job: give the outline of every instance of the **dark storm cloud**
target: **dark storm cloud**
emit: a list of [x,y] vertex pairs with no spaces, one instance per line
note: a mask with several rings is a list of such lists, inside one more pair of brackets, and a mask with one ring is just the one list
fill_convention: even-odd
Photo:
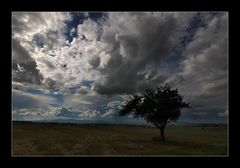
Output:
[[[150,14],[144,14],[141,13],[137,14],[130,14],[122,16],[125,22],[119,22],[115,23],[116,29],[113,25],[112,29],[105,27],[101,40],[111,46],[112,50],[108,53],[111,57],[105,67],[101,69],[101,73],[106,77],[103,79],[95,82],[93,89],[100,94],[125,94],[132,93],[147,87],[154,87],[158,85],[163,81],[160,76],[153,79],[149,79],[145,82],[137,73],[144,70],[146,70],[144,66],[151,65],[155,68],[158,67],[163,59],[170,54],[178,39],[179,35],[179,27],[181,27],[177,18],[170,14],[162,16],[154,16]],[[117,30],[119,25],[123,29]]]
[[95,69],[96,68],[99,66],[100,62],[100,58],[98,57],[94,57],[90,59],[89,58],[88,62],[91,66],[91,67]]
[[138,81],[137,88],[139,90],[145,90],[151,88],[155,88],[161,84],[165,82],[164,81],[168,78],[166,76],[159,74],[159,72],[155,70],[155,71],[146,72],[143,74],[138,74],[137,83]]
[[[201,28],[198,28],[196,32],[192,37],[192,41],[188,43],[184,52],[185,58],[180,64],[179,72],[171,77],[172,79],[167,81],[173,86],[180,88],[181,92],[186,95],[186,99],[192,102],[191,103],[195,114],[202,114],[203,112],[210,113],[216,117],[225,112],[228,108],[228,27],[227,21],[228,17],[228,13],[222,13],[218,15],[213,15],[205,14],[203,18],[206,26]],[[181,75],[183,80],[179,80]],[[201,107],[196,109],[196,105]],[[212,116],[209,115],[208,118]]]
[[59,35],[57,34],[59,33],[58,30],[54,31],[53,30],[49,30],[45,35],[46,35],[46,44],[48,47],[48,49],[52,49],[54,45],[54,44],[58,42]]
[[21,45],[16,39],[13,39],[12,42],[12,75],[13,81],[31,83],[36,84],[40,84],[42,79],[43,79],[42,75],[40,74],[35,61],[33,59],[29,54],[27,50],[23,47]]
[[45,38],[42,34],[38,33],[34,35],[32,40],[34,44],[35,43],[38,47],[43,48],[45,42]]
[[89,91],[85,88],[81,88],[77,90],[77,94],[78,93],[82,95],[86,95],[88,92]]
[[38,33],[34,34],[32,38],[32,42],[38,46],[38,47],[43,48],[43,47],[48,50],[54,49],[53,48],[53,46],[57,44],[55,43],[58,43],[59,34],[58,30],[49,30],[43,34],[42,33]]
[[33,61],[33,60],[26,49],[22,46],[21,45],[18,40],[14,39],[12,39],[12,60],[15,61],[24,63],[25,62],[29,61]]

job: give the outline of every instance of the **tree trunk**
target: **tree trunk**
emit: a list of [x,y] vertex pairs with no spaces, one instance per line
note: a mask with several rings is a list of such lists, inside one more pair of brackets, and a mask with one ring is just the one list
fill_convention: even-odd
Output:
[[165,128],[163,126],[161,129],[160,127],[160,132],[161,140],[164,141],[165,141],[165,137],[164,130]]

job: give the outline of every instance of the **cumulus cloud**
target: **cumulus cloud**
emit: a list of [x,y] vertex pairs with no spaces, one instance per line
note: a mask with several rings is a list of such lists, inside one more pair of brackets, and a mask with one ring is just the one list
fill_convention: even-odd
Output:
[[[109,22],[110,26],[104,26],[101,41],[112,48],[106,52],[109,56],[106,63],[105,58],[106,57],[101,58],[101,62],[104,61],[105,65],[100,70],[101,74],[103,77],[95,82],[93,88],[95,91],[101,94],[128,94],[151,87],[156,87],[162,82],[164,78],[157,74],[150,79],[143,78],[142,74],[139,72],[144,72],[149,76],[153,75],[153,72],[149,72],[150,67],[153,69],[158,69],[163,59],[169,55],[174,47],[176,46],[184,27],[183,25],[188,24],[189,19],[181,19],[180,15],[176,15],[172,13],[155,14],[149,13],[109,13]],[[193,14],[188,14],[187,18],[191,18]]]
[[[192,14],[183,13],[182,16],[175,13],[126,13],[108,13],[108,19],[101,19],[97,22],[88,18],[69,32],[77,31],[78,36],[73,38],[71,43],[66,43],[66,39],[64,33],[66,27],[65,20],[71,20],[69,13],[33,13],[13,13],[13,36],[18,39],[33,58],[35,57],[36,65],[44,79],[45,86],[48,86],[49,81],[55,81],[56,85],[51,85],[56,87],[60,85],[63,90],[67,88],[78,84],[83,80],[91,80],[95,81],[92,89],[100,94],[121,94],[130,93],[147,88],[149,86],[153,87],[159,85],[163,80],[163,76],[155,75],[154,80],[143,78],[139,72],[144,71],[151,76],[152,72],[147,68],[148,64],[152,64],[152,69],[158,67],[163,58],[166,57],[177,43],[185,24],[187,24],[192,16]],[[38,28],[33,27],[38,24]],[[34,20],[35,16],[38,19]],[[31,27],[28,25],[35,25]]]
[[84,38],[87,40],[96,40],[98,27],[98,24],[92,20],[90,19],[88,19],[84,21],[82,25],[81,23],[78,27],[78,31],[77,29],[79,36],[85,37]]
[[[76,15],[66,12],[12,12],[12,73],[14,106],[19,106],[23,109],[46,107],[49,114],[56,115],[60,117],[93,117],[97,116],[110,117],[114,116],[120,108],[122,100],[129,94],[135,93],[150,88],[154,88],[167,82],[172,86],[178,88],[184,94],[186,101],[191,102],[192,108],[188,115],[201,117],[206,116],[217,117],[222,116],[227,108],[228,56],[228,30],[227,23],[229,14],[222,12],[217,13],[163,12],[110,12],[95,16],[90,13]],[[33,87],[45,90],[49,95],[39,95],[25,92],[24,89]],[[57,98],[60,103],[60,107],[54,107],[48,103]],[[21,114],[25,114],[26,110],[22,110]],[[201,21],[202,25],[197,25]],[[76,18],[82,21],[78,22]]]
[[[50,78],[56,74],[61,74],[56,70],[52,71],[56,66],[54,60],[50,58],[50,54],[54,55],[58,48],[64,45],[65,41],[64,33],[65,29],[65,25],[64,21],[71,19],[70,15],[68,13],[42,12],[12,12],[12,33],[13,41],[12,39],[13,76],[13,80],[21,82],[22,81],[29,83],[35,83],[40,85],[45,79]],[[54,77],[52,80],[56,80]]]

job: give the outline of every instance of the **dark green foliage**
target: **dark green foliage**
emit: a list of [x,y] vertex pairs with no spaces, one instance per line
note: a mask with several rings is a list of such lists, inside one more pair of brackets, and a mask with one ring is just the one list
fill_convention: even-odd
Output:
[[175,121],[180,117],[181,113],[181,109],[189,107],[188,103],[183,102],[183,97],[179,94],[177,89],[173,89],[168,85],[166,83],[166,85],[156,89],[157,90],[149,89],[142,93],[133,95],[127,100],[125,102],[122,109],[119,113],[120,116],[124,116],[129,114],[133,114],[133,116],[137,118],[138,117],[144,118],[148,123],[151,123],[155,125],[161,132],[161,136],[163,140],[165,140],[164,133],[164,129],[167,124],[171,121]]

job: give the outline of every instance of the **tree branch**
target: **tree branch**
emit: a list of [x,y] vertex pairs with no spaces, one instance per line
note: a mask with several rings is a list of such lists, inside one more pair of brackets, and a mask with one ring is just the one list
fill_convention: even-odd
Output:
[[152,123],[159,129],[162,128],[155,122]]

